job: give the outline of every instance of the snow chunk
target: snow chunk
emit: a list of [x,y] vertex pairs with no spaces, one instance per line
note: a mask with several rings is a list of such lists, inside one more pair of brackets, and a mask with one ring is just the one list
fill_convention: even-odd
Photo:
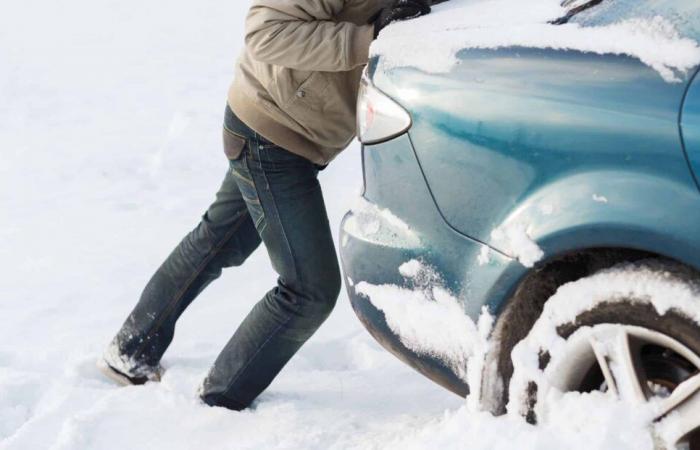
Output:
[[547,23],[566,14],[559,0],[500,0],[482,1],[452,0],[449,4],[439,5],[429,15],[413,20],[395,23],[383,30],[379,38],[372,44],[371,55],[382,55],[382,70],[403,66],[413,66],[430,73],[446,73],[458,62],[456,55],[459,50],[467,48],[490,49],[518,46],[534,48],[566,49],[601,54],[629,55],[636,58],[656,70],[668,82],[681,81],[676,72],[686,72],[700,63],[700,47],[694,40],[682,37],[671,23],[663,17],[637,18],[601,26],[583,26],[576,24],[554,25]]
[[[679,264],[665,263],[653,260],[636,263],[626,263],[601,271],[590,277],[565,284],[546,302],[541,321],[546,321],[551,325],[571,322],[582,312],[590,310],[600,303],[616,299],[641,299],[652,304],[660,316],[673,309],[680,311],[700,325],[700,310],[697,306],[700,299],[700,283],[694,280],[691,272]],[[536,328],[546,328],[546,325],[537,325]]]
[[399,267],[399,271],[404,277],[413,278],[417,277],[422,268],[420,261],[414,259],[403,264]]
[[480,266],[487,265],[490,261],[490,247],[484,245],[481,249],[477,261],[479,265]]
[[608,199],[604,196],[598,195],[594,193],[592,196],[592,197],[595,202],[604,203],[608,203]]
[[432,293],[434,300],[429,299],[424,292],[406,289],[395,285],[374,285],[364,282],[356,284],[356,292],[368,297],[374,306],[383,311],[390,329],[397,334],[404,345],[415,352],[435,357],[443,361],[463,379],[467,381],[467,359],[473,355],[473,345],[477,338],[476,326],[465,314],[458,302],[448,292],[436,287]]
[[474,412],[480,411],[482,407],[481,398],[482,378],[486,372],[486,376],[493,375],[492,370],[486,370],[485,366],[487,355],[494,343],[490,338],[495,320],[494,316],[490,314],[487,307],[483,306],[477,322],[477,335],[478,339],[474,347],[474,354],[469,360],[467,366],[467,383],[470,388],[470,392],[467,398],[467,405],[470,410]]
[[502,247],[505,252],[510,254],[518,259],[518,261],[526,267],[531,267],[544,256],[544,252],[540,248],[530,237],[528,234],[526,225],[519,223],[513,223],[502,225],[492,231],[491,236],[494,241],[496,248]]
[[353,214],[347,218],[343,224],[343,231],[359,239],[379,245],[401,248],[414,248],[420,246],[420,239],[411,227],[387,209],[381,208],[360,196],[351,210]]

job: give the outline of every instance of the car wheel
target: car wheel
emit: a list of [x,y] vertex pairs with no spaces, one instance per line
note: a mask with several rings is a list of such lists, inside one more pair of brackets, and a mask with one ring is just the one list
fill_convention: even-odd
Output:
[[600,391],[623,400],[633,409],[648,404],[652,414],[651,429],[655,439],[669,447],[700,449],[700,286],[697,273],[678,264],[654,260],[619,265],[562,286],[545,304],[543,312],[524,340],[517,344],[511,355],[514,370],[510,380],[504,380],[509,389],[508,410],[520,412],[532,423],[547,420],[547,399],[569,392],[585,392]]

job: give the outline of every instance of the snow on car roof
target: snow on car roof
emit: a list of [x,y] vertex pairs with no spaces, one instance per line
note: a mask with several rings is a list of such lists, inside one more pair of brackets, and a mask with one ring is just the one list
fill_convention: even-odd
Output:
[[384,29],[371,48],[371,56],[381,55],[381,69],[386,70],[394,67],[411,66],[430,73],[447,73],[458,63],[457,52],[466,48],[492,49],[515,46],[537,48],[567,49],[600,54],[628,55],[636,58],[654,69],[668,82],[680,82],[683,74],[700,64],[700,47],[695,40],[679,31],[669,17],[632,14],[615,22],[596,25],[578,23],[574,20],[563,24],[552,24],[566,15],[571,9],[588,3],[583,0],[562,3],[558,0],[451,0],[434,6],[431,14],[412,20],[395,23]]

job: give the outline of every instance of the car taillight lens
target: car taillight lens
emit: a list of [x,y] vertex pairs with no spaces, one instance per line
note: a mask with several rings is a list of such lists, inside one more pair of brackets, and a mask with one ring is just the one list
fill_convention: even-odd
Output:
[[375,144],[389,140],[406,132],[411,127],[411,118],[409,113],[401,106],[375,87],[364,72],[360,84],[357,107],[357,133],[359,141],[367,145]]

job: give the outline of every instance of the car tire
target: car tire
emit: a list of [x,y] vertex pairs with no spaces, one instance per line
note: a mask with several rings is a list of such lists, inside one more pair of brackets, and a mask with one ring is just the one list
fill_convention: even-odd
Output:
[[[585,392],[600,390],[632,402],[663,401],[664,406],[654,422],[656,437],[672,447],[683,441],[686,448],[700,449],[700,389],[700,288],[698,273],[679,264],[661,260],[646,260],[641,262],[620,264],[564,285],[545,303],[544,309],[527,336],[515,346],[511,355],[514,370],[510,378],[502,380],[509,389],[507,411],[521,413],[531,424],[547,417],[546,400],[553,390],[556,395],[572,391]],[[664,431],[664,420],[672,411],[679,411],[682,417],[680,427],[670,426]]]

